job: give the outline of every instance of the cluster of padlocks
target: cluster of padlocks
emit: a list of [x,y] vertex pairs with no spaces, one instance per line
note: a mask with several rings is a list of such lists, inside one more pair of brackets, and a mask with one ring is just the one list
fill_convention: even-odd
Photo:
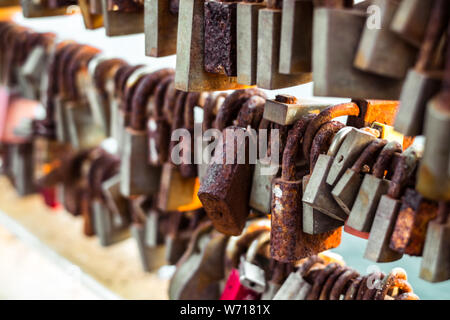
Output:
[[[449,1],[373,0],[358,2],[339,0],[230,1],[178,0],[79,0],[79,5],[87,28],[105,27],[108,36],[145,32],[146,54],[155,57],[177,54],[176,69],[157,69],[106,56],[101,50],[69,40],[61,40],[51,33],[38,33],[10,22],[0,22],[0,72],[3,95],[9,99],[0,120],[8,118],[5,133],[0,132],[4,171],[21,195],[39,190],[49,205],[60,202],[70,214],[82,216],[86,236],[98,235],[101,245],[111,245],[128,237],[130,229],[139,249],[144,270],[152,270],[166,263],[178,265],[169,288],[170,299],[265,299],[328,300],[417,299],[402,270],[395,269],[387,275],[377,272],[363,276],[326,251],[340,246],[342,231],[367,240],[366,252],[356,253],[374,262],[391,262],[401,259],[404,254],[421,257],[420,278],[433,282],[450,280],[450,98]],[[315,96],[352,97],[352,101],[338,104],[264,91],[298,85],[313,81]],[[57,10],[72,5],[72,1],[22,1],[26,17],[60,14]],[[261,140],[263,130],[270,137],[266,153],[252,163],[249,158],[252,143]],[[203,134],[213,129],[222,134],[223,138],[194,138],[198,126]],[[196,153],[216,141],[223,141],[198,163]],[[176,132],[188,132],[179,139],[173,138]],[[181,153],[182,162],[175,161],[173,154]],[[31,100],[41,101],[41,105],[27,105]]]

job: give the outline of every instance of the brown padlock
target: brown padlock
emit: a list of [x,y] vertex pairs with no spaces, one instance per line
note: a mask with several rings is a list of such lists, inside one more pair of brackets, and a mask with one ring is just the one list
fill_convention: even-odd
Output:
[[316,254],[322,251],[339,246],[340,241],[341,228],[318,235],[310,235],[303,232],[302,223],[302,203],[301,199],[302,191],[302,181],[297,179],[295,175],[295,156],[300,152],[300,147],[298,142],[302,137],[308,125],[312,121],[308,116],[296,122],[296,123],[289,133],[287,142],[283,154],[282,178],[274,180],[272,188],[272,206],[271,217],[272,221],[271,242],[271,255],[275,260],[286,262],[293,261]]
[[419,194],[415,189],[407,189],[404,194],[401,205],[390,242],[390,248],[395,251],[413,256],[421,256],[425,240],[428,223],[437,217],[438,206],[436,202],[426,199]]
[[78,3],[86,30],[87,29],[96,29],[102,27],[103,27],[103,19],[102,12],[98,13],[95,13],[91,12],[91,6],[90,4],[95,1],[85,0],[78,1]]

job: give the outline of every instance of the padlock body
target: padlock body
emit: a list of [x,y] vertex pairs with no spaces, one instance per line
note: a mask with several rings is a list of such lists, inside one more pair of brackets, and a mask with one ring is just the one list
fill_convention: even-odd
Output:
[[429,72],[419,72],[413,69],[409,71],[404,84],[400,98],[401,106],[395,120],[395,130],[407,136],[414,136],[421,135],[423,131],[423,126],[427,102],[439,91],[441,85],[442,73],[437,72],[433,73]]
[[107,37],[108,36],[115,36],[126,35],[144,32],[144,10],[140,11],[131,12],[117,11],[112,11],[108,10],[108,5],[107,0],[103,0],[102,5],[104,24]]
[[399,4],[397,2],[388,0],[374,0],[372,5],[376,5],[380,11],[380,27],[376,28],[370,27],[367,23],[363,30],[357,53],[356,54],[354,63],[355,67],[366,72],[370,72],[382,76],[400,79],[404,78],[409,68],[414,64],[418,49],[403,41],[394,33],[389,28]]
[[[316,234],[320,234],[334,230],[343,225],[343,221],[335,219],[329,216],[322,213],[322,212],[303,202],[303,232],[313,235]],[[302,188],[304,193],[308,184],[311,175],[307,175],[303,177],[303,181]]]
[[[349,97],[367,99],[375,99],[398,100],[403,82],[395,79],[386,78],[360,71],[353,67],[353,61],[366,20],[366,13],[353,10],[345,10],[322,8],[314,9],[313,29],[313,66],[314,96]],[[341,30],[337,34],[336,30]]]
[[187,205],[192,202],[195,188],[196,178],[183,178],[180,173],[177,167],[170,163],[165,163],[162,168],[161,178],[158,199],[158,209],[165,211],[176,211],[181,206]]
[[150,166],[147,161],[148,155],[148,149],[147,136],[145,131],[137,131],[130,128],[127,128],[124,133],[124,147],[120,170],[121,177],[120,186],[121,193],[126,197],[134,195],[150,195],[155,193],[159,190],[159,185],[161,172],[161,168]]
[[171,55],[176,53],[178,15],[171,13],[167,0],[145,0],[144,5],[145,15],[144,19],[145,37],[145,53],[147,56],[160,57]]
[[423,248],[425,240],[428,223],[437,216],[437,204],[424,198],[416,191],[412,189],[407,189],[405,192],[394,229],[390,242],[390,248],[395,251],[413,256],[422,256]]
[[372,175],[365,175],[357,196],[347,221],[347,225],[356,230],[364,232],[370,232],[374,218],[381,196],[387,193],[389,185],[389,180],[376,178]]
[[440,224],[432,220],[428,225],[425,245],[424,247],[422,263],[421,262],[420,278],[430,282],[440,282],[450,279],[450,252],[449,248],[450,242],[450,223]]
[[332,195],[340,207],[349,215],[353,206],[364,177],[363,175],[354,171],[350,169],[347,169],[343,176],[339,180],[332,190]]
[[279,63],[279,72],[282,74],[290,74],[312,72],[312,31],[313,3],[310,1],[294,0],[283,1],[283,10],[281,26],[280,56]]
[[423,156],[419,169],[417,185],[416,188],[421,194],[427,198],[435,200],[441,200],[450,201],[450,145],[447,138],[450,136],[450,113],[447,108],[448,102],[448,96],[442,95],[438,95],[428,103],[427,108],[425,121],[424,134],[427,139]]
[[272,181],[276,176],[279,170],[279,165],[274,165],[267,162],[263,160],[258,160],[254,167],[253,181],[252,181],[249,204],[251,208],[255,209],[262,213],[270,213],[271,208],[272,192]]
[[149,272],[157,269],[164,265],[165,265],[165,257],[164,259],[165,250],[164,246],[150,247],[146,246],[144,241],[145,237],[145,229],[142,225],[138,224],[133,224],[131,227],[131,233],[136,242],[141,260],[143,271]]
[[288,75],[279,73],[279,61],[280,57],[279,53],[281,34],[281,10],[275,9],[262,9],[259,11],[258,22],[258,44],[257,67],[257,83],[258,87],[271,90],[298,85],[311,82],[312,78],[312,74],[308,72]]
[[331,187],[326,182],[329,171],[333,161],[333,157],[327,155],[321,154],[317,161],[306,188],[302,200],[307,204],[327,215],[337,220],[344,221],[347,219],[347,215],[335,201],[331,194]]
[[257,55],[258,23],[258,14],[259,10],[265,7],[263,4],[255,3],[248,3],[242,2],[237,4],[237,24],[236,28],[237,32],[237,82],[244,85],[256,85],[256,80]]
[[380,200],[378,206],[373,222],[364,256],[365,258],[375,262],[390,262],[398,260],[402,257],[402,254],[392,250],[389,246],[391,236],[393,231],[400,207],[401,201],[393,199],[386,195],[383,195]]

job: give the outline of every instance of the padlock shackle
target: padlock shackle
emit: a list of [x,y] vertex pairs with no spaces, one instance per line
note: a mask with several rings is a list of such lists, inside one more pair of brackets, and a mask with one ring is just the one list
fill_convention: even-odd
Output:
[[309,257],[307,260],[300,265],[297,271],[300,275],[302,277],[306,277],[306,276],[314,265],[319,263],[321,264],[325,264],[325,262],[322,258],[317,255],[316,255]]
[[135,130],[141,131],[145,130],[146,126],[147,118],[147,108],[148,102],[150,98],[154,93],[154,91],[159,82],[166,76],[174,73],[174,70],[168,68],[166,69],[162,69],[142,76],[138,81],[132,97],[131,104],[131,127]]
[[421,46],[419,55],[416,66],[416,70],[420,72],[424,72],[432,67],[433,57],[439,44],[441,36],[443,35],[447,26],[449,18],[449,11],[450,13],[449,2],[446,0],[435,0],[434,5],[432,9],[426,30],[424,39]]
[[58,43],[55,47],[54,51],[50,60],[47,71],[49,78],[48,82],[47,95],[47,104],[52,103],[52,99],[58,92],[58,85],[59,87],[58,78],[58,73],[60,61],[64,52],[69,49],[75,42],[69,40]]
[[230,125],[232,125],[232,121],[236,118],[241,108],[246,101],[253,96],[256,95],[266,98],[265,93],[259,89],[255,88],[249,88],[251,89],[236,90],[227,96],[217,114],[214,125],[215,128],[221,131]]
[[245,257],[246,260],[251,263],[255,263],[257,258],[258,254],[261,254],[261,251],[263,247],[269,245],[270,243],[270,231],[266,231],[261,234],[255,239],[251,242],[246,252]]
[[352,102],[331,106],[321,111],[309,124],[304,135],[303,144],[303,151],[305,158],[309,161],[310,154],[310,150],[312,142],[316,133],[323,124],[337,117],[344,116],[358,116],[360,112],[358,105]]
[[98,54],[100,53],[100,50],[96,48],[88,46],[84,46],[83,48],[76,53],[70,61],[66,69],[66,77],[65,81],[66,81],[68,92],[68,97],[71,99],[77,99],[79,95],[79,90],[77,81],[77,75],[80,70],[86,69],[89,62],[92,59]]
[[356,278],[360,275],[357,271],[349,268],[347,268],[336,280],[333,285],[330,291],[330,300],[339,300],[339,299],[341,295],[345,295],[348,288],[348,284],[350,283]]
[[425,140],[419,138],[409,147],[400,155],[400,159],[395,168],[394,173],[389,185],[388,194],[391,198],[395,199],[399,199],[403,191],[403,189],[408,179],[414,171],[419,160],[422,156],[425,142]]
[[301,140],[308,126],[314,118],[314,115],[307,115],[298,120],[289,131],[283,153],[282,162],[282,172],[281,179],[285,181],[296,181],[296,160],[298,152],[300,152],[300,148]]
[[[331,145],[333,145],[333,141],[335,141],[334,146],[340,145],[348,132],[350,128],[339,122],[335,121],[329,121],[321,126],[317,132],[315,136],[311,147],[310,158],[310,172],[311,174],[321,153],[326,155],[329,150]],[[338,136],[339,131],[342,133]]]
[[209,93],[208,97],[206,99],[205,104],[203,110],[203,116],[202,127],[204,132],[212,128],[212,124],[215,118],[214,110],[217,97],[212,93]]
[[377,159],[378,155],[388,142],[387,140],[381,139],[376,139],[370,143],[364,150],[358,158],[351,168],[351,170],[357,173],[361,173],[363,170],[364,165],[367,165],[372,166],[372,165],[375,161]]
[[68,89],[67,86],[66,78],[66,71],[73,56],[85,46],[77,43],[71,43],[64,49],[59,60],[57,68],[58,94],[65,97]]
[[256,95],[250,98],[244,103],[239,112],[237,118],[236,123],[237,121],[237,126],[247,128],[245,127],[249,126],[254,129],[258,129],[261,121],[263,117],[264,107],[266,99]]
[[154,117],[157,121],[162,120],[166,120],[163,108],[164,108],[164,102],[165,96],[169,86],[174,80],[174,74],[169,74],[164,77],[158,84],[155,90],[154,96],[155,96],[153,115]]
[[201,95],[200,92],[189,92],[186,98],[184,110],[184,127],[188,130],[193,130],[194,128],[194,107],[197,106]]
[[405,271],[401,268],[395,268],[383,279],[382,284],[382,289],[377,291],[375,295],[374,300],[384,300],[387,295],[389,291],[392,287],[395,287],[395,284],[399,283],[399,280],[407,280],[407,276]]
[[181,91],[177,90],[175,87],[175,83],[174,81],[170,83],[169,84],[165,93],[163,109],[163,113],[166,119],[170,126],[172,126],[174,116],[174,112],[177,98]]
[[395,153],[402,152],[402,147],[399,143],[395,141],[391,141],[385,145],[378,156],[373,168],[373,176],[379,179],[383,178],[385,172],[393,159]]
[[110,77],[112,72],[116,73],[120,67],[125,65],[127,63],[123,59],[115,58],[111,58],[113,59],[108,59],[101,61],[96,65],[94,70],[91,76],[96,87],[101,93],[106,93],[106,82],[109,76]]

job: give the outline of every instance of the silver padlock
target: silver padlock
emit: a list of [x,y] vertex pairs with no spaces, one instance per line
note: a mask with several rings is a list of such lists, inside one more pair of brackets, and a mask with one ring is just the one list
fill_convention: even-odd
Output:
[[358,231],[365,232],[370,232],[374,216],[381,196],[387,192],[389,185],[389,180],[385,179],[384,176],[386,170],[389,166],[396,152],[401,152],[402,149],[398,142],[388,142],[379,155],[373,169],[373,173],[370,175],[366,174],[359,189],[358,194],[353,205],[347,221],[348,226]]

